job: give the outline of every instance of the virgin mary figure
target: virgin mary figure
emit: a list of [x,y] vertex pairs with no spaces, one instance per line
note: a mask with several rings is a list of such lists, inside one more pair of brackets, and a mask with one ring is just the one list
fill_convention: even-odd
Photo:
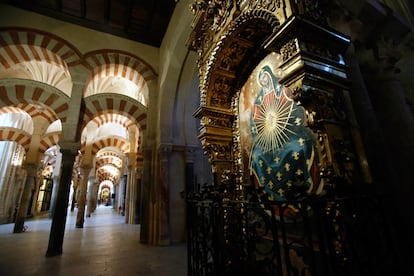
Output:
[[269,201],[288,201],[292,187],[298,187],[306,193],[312,193],[318,181],[318,159],[315,138],[312,132],[305,125],[305,115],[304,108],[296,103],[292,98],[291,90],[279,83],[269,66],[264,66],[258,73],[258,82],[261,88],[252,107],[250,122],[252,138],[252,147],[250,157],[250,171],[257,188],[262,188]]

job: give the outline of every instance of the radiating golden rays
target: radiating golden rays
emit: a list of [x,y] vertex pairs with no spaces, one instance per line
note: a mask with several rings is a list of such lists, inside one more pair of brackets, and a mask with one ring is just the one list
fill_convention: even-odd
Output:
[[259,107],[257,116],[255,120],[257,129],[256,144],[261,148],[263,152],[276,151],[280,149],[288,142],[289,138],[288,133],[295,134],[295,132],[288,128],[293,125],[289,121],[293,109],[294,111],[292,101],[288,100],[282,101],[276,98],[271,101],[267,102],[266,101]]

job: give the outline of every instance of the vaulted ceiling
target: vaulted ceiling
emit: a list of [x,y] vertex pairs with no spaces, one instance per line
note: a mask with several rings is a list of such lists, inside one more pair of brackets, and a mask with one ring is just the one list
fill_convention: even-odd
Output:
[[21,8],[71,23],[118,36],[157,47],[159,47],[161,43],[166,30],[177,0],[80,0],[76,1],[72,0],[0,0],[0,2],[5,2],[13,6]]

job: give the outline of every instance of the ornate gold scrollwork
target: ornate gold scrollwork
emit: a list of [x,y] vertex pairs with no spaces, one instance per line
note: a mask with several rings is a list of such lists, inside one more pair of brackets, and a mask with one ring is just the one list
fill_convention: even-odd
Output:
[[292,57],[297,53],[298,53],[300,49],[299,46],[299,42],[297,38],[293,38],[284,45],[282,47],[280,51],[282,58],[283,61],[287,61],[288,59]]

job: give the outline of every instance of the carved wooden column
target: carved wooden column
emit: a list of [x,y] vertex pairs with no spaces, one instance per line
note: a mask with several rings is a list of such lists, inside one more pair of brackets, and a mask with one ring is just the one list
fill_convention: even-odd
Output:
[[[280,53],[283,60],[281,68],[285,75],[279,81],[293,90],[295,100],[305,107],[309,127],[313,130],[318,142],[320,169],[322,180],[347,186],[368,183],[372,181],[355,117],[349,97],[349,82],[347,74],[347,68],[342,57],[350,43],[350,39],[344,35],[329,28],[324,22],[322,12],[315,9],[314,14],[306,13],[304,17],[298,12],[286,20],[267,42],[265,46],[266,49]],[[304,10],[298,4],[296,11]],[[319,1],[308,1],[310,3]]]
[[197,111],[195,114],[196,118],[200,119],[200,132],[199,139],[201,140],[203,151],[207,155],[212,166],[212,170],[214,177],[214,183],[219,186],[221,181],[220,176],[226,171],[233,171],[232,149],[233,119],[234,116],[231,110],[225,110],[217,108],[202,106]]

